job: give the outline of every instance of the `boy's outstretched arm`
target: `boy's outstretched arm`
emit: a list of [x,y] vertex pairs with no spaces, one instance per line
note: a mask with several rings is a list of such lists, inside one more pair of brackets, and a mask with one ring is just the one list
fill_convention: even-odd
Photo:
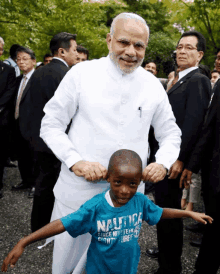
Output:
[[55,220],[42,228],[21,239],[12,250],[8,255],[3,262],[1,270],[3,271],[1,272],[6,272],[9,264],[13,268],[15,264],[23,252],[25,247],[30,244],[39,240],[45,239],[52,236],[59,234],[65,231],[65,229],[61,221],[59,220]]
[[211,224],[213,220],[210,216],[203,214],[205,213],[200,213],[191,211],[181,210],[168,208],[164,208],[163,211],[162,217],[160,218],[169,219],[176,218],[189,217],[201,223],[206,224],[207,224],[207,221]]

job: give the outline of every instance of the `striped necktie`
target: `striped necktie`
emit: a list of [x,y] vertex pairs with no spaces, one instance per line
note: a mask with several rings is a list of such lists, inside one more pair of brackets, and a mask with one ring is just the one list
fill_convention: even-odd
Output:
[[16,102],[15,113],[15,118],[16,120],[19,116],[19,107],[20,103],[23,93],[24,89],[26,85],[27,78],[25,74],[23,77],[23,81],[19,95]]

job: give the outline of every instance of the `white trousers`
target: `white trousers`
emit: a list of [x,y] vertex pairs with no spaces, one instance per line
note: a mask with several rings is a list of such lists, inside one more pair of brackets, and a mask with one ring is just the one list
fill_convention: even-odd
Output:
[[[87,256],[87,251],[91,241],[91,235],[88,233],[81,235],[76,238],[71,237],[67,232],[58,235],[47,240],[50,241],[54,239],[53,261],[52,270],[52,274],[67,274],[71,273],[76,274],[81,274],[85,273],[86,260]],[[52,214],[51,221],[58,219],[71,213],[75,211],[71,208],[67,207],[56,199],[55,198],[54,208]]]

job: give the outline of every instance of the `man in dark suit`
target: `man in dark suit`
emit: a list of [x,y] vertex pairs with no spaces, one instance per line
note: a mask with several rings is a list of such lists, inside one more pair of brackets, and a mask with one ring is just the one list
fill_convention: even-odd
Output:
[[205,273],[216,274],[220,266],[220,254],[219,250],[220,242],[220,169],[220,138],[219,134],[220,126],[220,81],[219,79],[214,88],[214,95],[209,109],[204,123],[200,137],[182,174],[180,183],[183,184],[188,185],[191,181],[192,172],[197,173],[201,167],[206,166],[206,180],[202,180],[203,196],[206,213],[210,215],[214,220],[213,225],[207,225],[205,229],[198,257],[195,266],[196,270],[193,274],[200,274]]
[[26,139],[22,136],[21,129],[24,122],[21,115],[21,103],[25,100],[31,78],[34,72],[34,68],[36,63],[36,58],[34,52],[28,48],[22,47],[22,46],[17,49],[17,61],[19,68],[23,73],[23,75],[16,77],[16,90],[17,92],[15,100],[14,117],[15,118],[14,123],[14,147],[18,162],[18,166],[21,176],[22,182],[17,185],[12,187],[13,192],[14,191],[29,188],[31,189],[34,185],[33,174],[33,159],[31,150],[29,144]]
[[[0,142],[1,146],[0,163],[0,198],[4,197],[3,196],[2,187],[3,189],[3,173],[8,154],[9,139],[10,129],[13,118],[13,100],[16,92],[15,87],[15,72],[14,68],[0,61]],[[0,36],[0,57],[3,53],[4,41]]]
[[76,43],[76,35],[64,32],[55,35],[50,42],[50,49],[54,57],[52,61],[35,72],[30,82],[30,86],[25,99],[21,104],[20,116],[23,122],[21,128],[21,132],[24,138],[29,141],[31,148],[34,153],[35,161],[34,169],[35,179],[35,190],[31,221],[32,232],[49,223],[54,202],[53,188],[57,180],[60,170],[60,162],[40,137],[40,133],[41,121],[44,115],[43,109],[45,105],[53,96],[59,84],[71,66],[75,64],[77,56]]
[[[178,125],[182,132],[182,140],[180,153],[178,158],[169,171],[169,176],[166,176],[164,180],[155,185],[155,203],[162,207],[181,208],[181,204],[182,190],[179,186],[180,176],[184,166],[188,161],[199,136],[210,98],[210,91],[211,87],[210,80],[199,72],[198,65],[204,54],[206,45],[204,37],[198,32],[193,31],[183,33],[177,45],[176,52],[176,58],[178,69],[178,73],[174,80],[173,85],[168,92],[168,97]],[[157,233],[159,253],[158,256],[159,268],[157,273],[169,274],[173,273],[177,274],[181,273],[181,259],[183,240],[183,226],[181,220],[161,220],[157,226]],[[149,249],[146,254],[155,256],[155,249]]]

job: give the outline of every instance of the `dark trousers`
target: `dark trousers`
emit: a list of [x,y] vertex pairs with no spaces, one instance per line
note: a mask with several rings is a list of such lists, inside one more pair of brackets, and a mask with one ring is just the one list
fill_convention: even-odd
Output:
[[4,169],[8,154],[9,142],[9,127],[7,126],[0,126],[0,191],[3,187],[3,177]]
[[[183,241],[183,224],[181,219],[161,219],[157,225],[157,237],[158,241],[159,255],[158,260],[160,269],[164,274],[181,273],[181,260]],[[167,175],[164,180],[159,182],[155,184],[155,201],[158,206],[165,208],[172,208],[181,209],[182,189],[179,188],[179,182],[180,176],[174,180],[169,180]]]
[[53,208],[54,202],[54,198],[53,189],[56,182],[58,178],[60,172],[61,162],[57,159],[55,155],[45,152],[38,152],[34,155],[36,155],[35,169],[35,173],[39,173],[36,179],[35,192],[32,211],[31,218],[31,228],[33,232],[39,229],[50,222],[51,215]]
[[34,160],[34,155],[29,142],[25,139],[23,137],[20,131],[19,124],[19,118],[18,118],[15,123],[15,139],[14,143],[18,162],[18,166],[20,173],[21,178],[24,184],[31,188],[32,187],[34,186],[35,182],[35,177],[33,172],[33,168],[35,159]]
[[210,190],[206,195],[206,199],[203,201],[205,202],[206,214],[210,215],[214,220],[213,224],[207,224],[203,237],[202,242],[197,260],[195,266],[196,270],[195,274],[201,274],[205,273],[212,274],[216,274],[220,266],[220,250],[219,252],[220,244],[220,193],[214,195]]

